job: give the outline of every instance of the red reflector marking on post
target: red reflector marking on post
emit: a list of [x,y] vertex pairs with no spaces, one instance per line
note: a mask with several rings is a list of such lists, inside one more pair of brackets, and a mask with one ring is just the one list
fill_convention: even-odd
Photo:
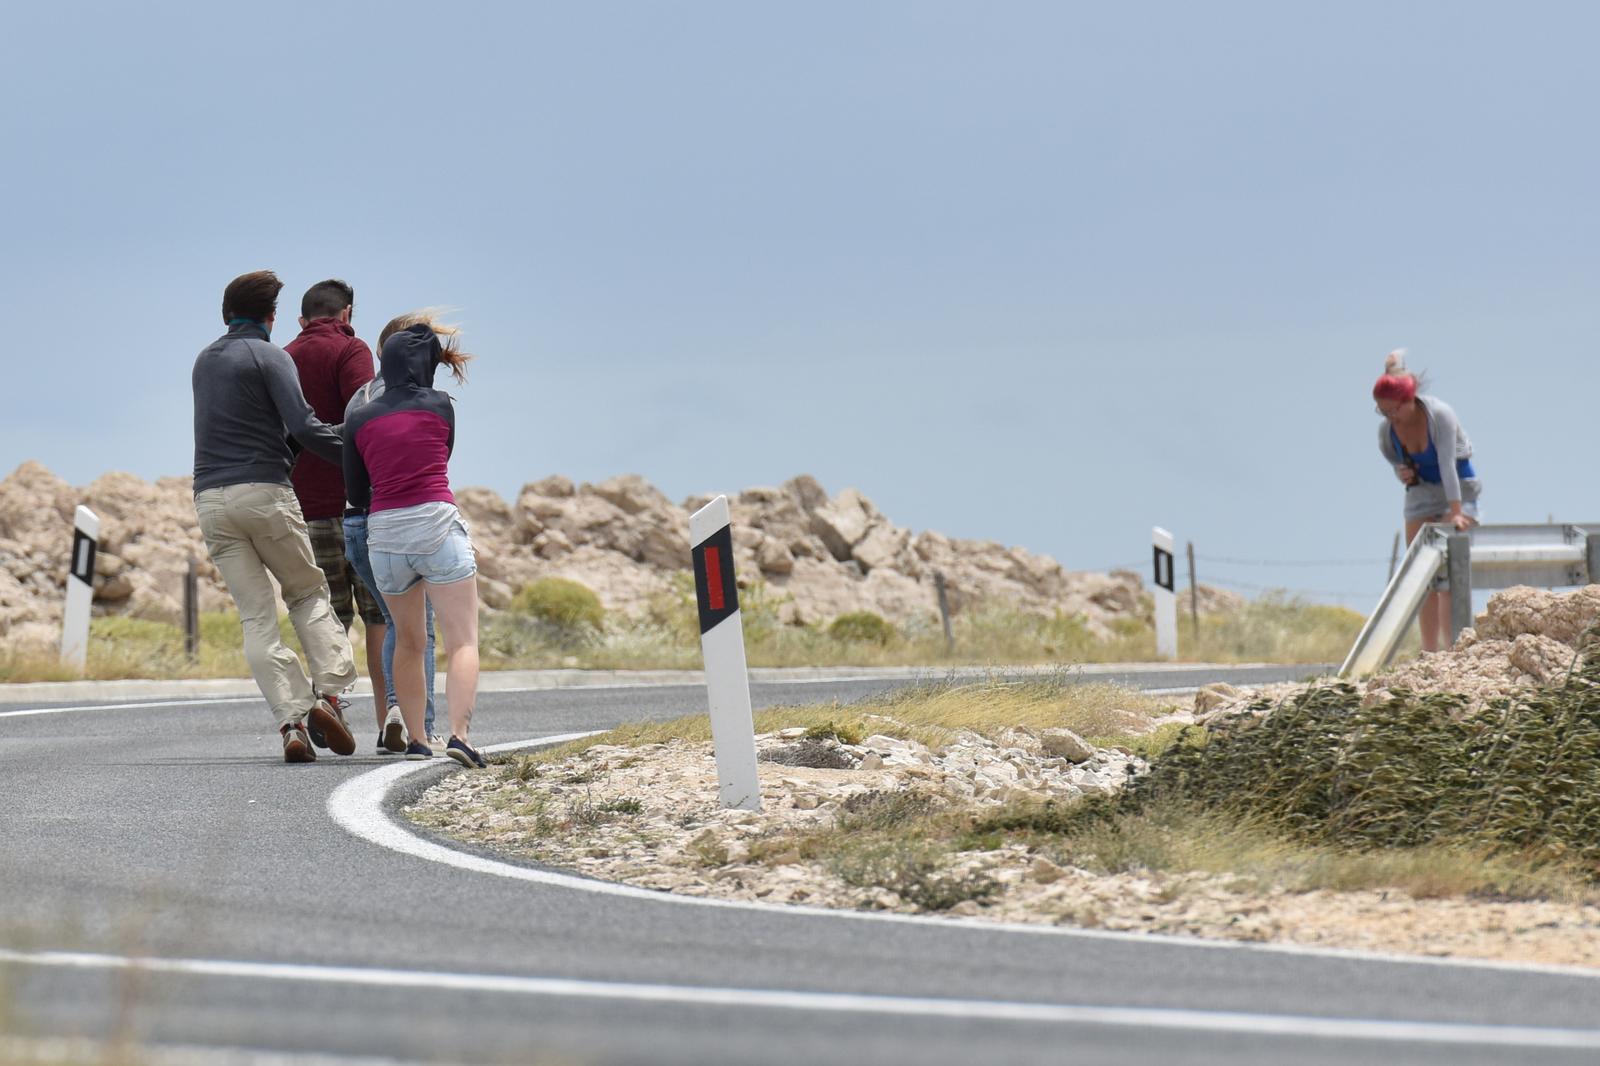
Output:
[[720,562],[720,548],[708,545],[704,553],[707,588],[708,609],[715,611],[722,611],[725,605]]

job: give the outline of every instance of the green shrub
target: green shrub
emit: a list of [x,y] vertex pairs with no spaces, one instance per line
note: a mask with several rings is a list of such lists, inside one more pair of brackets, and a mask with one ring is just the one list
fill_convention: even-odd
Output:
[[877,614],[869,611],[859,611],[839,615],[829,626],[827,632],[834,639],[844,643],[874,644],[887,647],[895,638],[897,633],[893,625]]
[[809,727],[803,735],[805,739],[820,740],[835,740],[842,744],[858,745],[864,737],[861,722],[849,722],[837,725],[831,718],[825,722]]
[[1214,727],[1204,747],[1175,743],[1123,794],[1123,806],[1134,811],[1180,804],[1197,809],[1224,811],[1273,826],[1303,841],[1340,847],[1383,848],[1453,845],[1502,849],[1582,862],[1600,879],[1600,656],[1596,656],[1563,685],[1531,691],[1471,712],[1460,695],[1398,693],[1378,706],[1364,707],[1360,693],[1345,683],[1313,689],[1260,718],[1245,716]]
[[604,608],[595,593],[580,583],[563,578],[547,577],[538,580],[526,586],[517,593],[512,602],[513,611],[568,629],[600,629],[604,621]]

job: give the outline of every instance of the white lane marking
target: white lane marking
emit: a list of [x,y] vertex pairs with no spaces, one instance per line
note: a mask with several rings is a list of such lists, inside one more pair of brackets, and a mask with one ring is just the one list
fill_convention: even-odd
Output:
[[4,718],[88,711],[121,710],[180,707],[199,705],[263,702],[261,696],[221,696],[206,698],[197,698],[152,702],[135,702],[116,704],[91,704],[6,711],[0,711],[0,718]]
[[[1213,940],[1167,934],[1102,930],[980,919],[840,909],[683,895],[508,863],[466,853],[424,839],[389,817],[383,807],[389,791],[403,777],[438,764],[420,761],[387,765],[344,781],[330,796],[326,805],[330,818],[352,835],[395,852],[473,872],[598,895],[616,896],[659,904],[736,909],[778,917],[799,916],[851,921],[905,923],[997,933],[1103,940],[1207,950],[1244,951],[1421,966],[1480,969],[1600,980],[1600,969],[1558,964],[1400,954],[1292,944]],[[605,732],[588,731],[485,746],[480,750],[491,753],[552,746]]]
[[[230,696],[201,697],[159,701],[112,703],[96,703],[5,711],[0,711],[0,718],[92,711],[127,710],[257,702],[264,702],[260,695],[234,695]],[[703,687],[703,682],[673,681],[554,687],[521,687],[498,689],[480,689],[481,693],[512,694],[628,690],[646,688]],[[894,681],[907,679],[887,675],[841,678],[818,678],[786,679],[752,683],[759,685],[805,685]],[[343,697],[349,700],[372,700],[371,693],[358,693]]]
[[[418,1060],[366,1055],[345,1055],[328,1052],[301,1054],[290,1051],[274,1052],[236,1046],[162,1043],[155,1045],[140,1042],[134,1061],[144,1066],[418,1066]],[[59,1063],[129,1062],[129,1051],[125,1043],[78,1037],[38,1037],[0,1036],[0,1062],[38,1064]]]
[[[95,711],[151,709],[257,702],[265,702],[260,695],[220,695],[218,696],[116,703],[94,703],[0,711],[0,718],[4,718]],[[496,694],[521,694],[539,692],[603,691],[629,689],[668,687],[697,687],[693,682],[642,683],[561,687],[555,688],[523,687],[480,691]],[[900,680],[892,677],[855,677],[844,679],[793,679],[754,683],[776,685],[834,684],[841,680],[849,682],[870,682]],[[347,700],[372,700],[371,693],[356,693],[343,697]]]
[[811,1012],[928,1017],[946,1019],[1164,1029],[1291,1037],[1482,1046],[1600,1049],[1600,1029],[1591,1029],[1383,1020],[1146,1007],[1127,1007],[702,986],[686,986],[560,978],[198,959],[138,958],[75,952],[28,952],[0,949],[0,963],[79,970],[119,970],[216,978],[240,978],[390,988],[673,1004],[700,1007],[736,1007]]
[[[84,711],[174,707],[261,701],[260,695],[219,695],[158,701],[130,702],[111,704],[91,703],[68,706],[0,711],[0,718]],[[951,678],[982,677],[1007,671],[982,671],[974,668],[969,671],[956,670],[952,673],[920,675],[889,674],[828,677],[763,679],[752,675],[751,686],[791,686],[894,682],[940,682]],[[705,681],[700,677],[687,677],[681,680],[645,680],[612,684],[554,685],[493,688],[492,673],[487,673],[479,693],[511,694],[630,690],[644,688],[702,688]],[[1205,664],[1139,664],[1132,670],[1118,670],[1124,664],[1083,664],[1070,670],[1089,677],[1112,672],[1145,673],[1177,672],[1205,668]],[[1151,695],[1189,695],[1198,690],[1194,685],[1174,688],[1148,688],[1140,690]],[[1244,664],[1224,668],[1233,671],[1247,671],[1269,667],[1274,664]],[[371,693],[354,693],[345,698],[353,700],[371,700]]]

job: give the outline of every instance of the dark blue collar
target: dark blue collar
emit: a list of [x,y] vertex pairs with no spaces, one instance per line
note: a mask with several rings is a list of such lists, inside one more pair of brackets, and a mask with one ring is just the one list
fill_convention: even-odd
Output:
[[270,332],[264,322],[240,317],[230,319],[227,323],[230,333],[239,332],[250,328],[260,333],[261,339],[270,339]]

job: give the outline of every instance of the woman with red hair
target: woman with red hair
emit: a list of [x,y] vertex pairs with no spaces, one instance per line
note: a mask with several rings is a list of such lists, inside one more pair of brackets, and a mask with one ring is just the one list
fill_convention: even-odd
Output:
[[[1373,386],[1373,399],[1385,421],[1379,428],[1379,449],[1406,487],[1404,514],[1406,538],[1409,544],[1426,523],[1447,523],[1462,531],[1477,525],[1481,484],[1471,462],[1472,446],[1454,411],[1437,397],[1419,394],[1419,379],[1405,368],[1401,349],[1387,355],[1384,373]],[[1439,651],[1449,643],[1450,598],[1448,592],[1429,593],[1421,609],[1422,645],[1424,651]]]

